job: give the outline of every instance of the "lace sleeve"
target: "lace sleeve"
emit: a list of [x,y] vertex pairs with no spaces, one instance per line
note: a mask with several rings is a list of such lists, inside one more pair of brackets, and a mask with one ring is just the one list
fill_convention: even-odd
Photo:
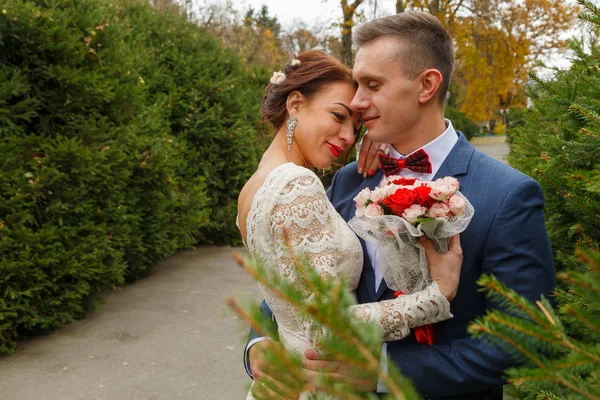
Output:
[[335,267],[337,238],[327,197],[321,183],[314,174],[303,174],[289,181],[281,190],[274,205],[269,214],[270,222],[269,227],[271,235],[275,243],[277,260],[281,276],[294,283],[296,278],[292,260],[289,254],[288,245],[298,255],[308,256],[312,265],[324,279],[336,279]]
[[352,315],[359,320],[376,324],[382,332],[384,341],[399,340],[409,335],[411,328],[428,324],[432,324],[452,318],[450,311],[450,304],[440,291],[438,284],[434,282],[423,290],[412,294],[399,296],[395,299],[372,303],[368,303],[352,306],[351,311]]

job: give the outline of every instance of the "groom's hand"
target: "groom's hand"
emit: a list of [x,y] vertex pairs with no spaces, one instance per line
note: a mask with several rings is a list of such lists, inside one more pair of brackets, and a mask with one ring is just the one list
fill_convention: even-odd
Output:
[[376,372],[370,372],[357,368],[342,361],[337,360],[334,355],[326,354],[319,354],[316,350],[310,349],[305,352],[304,368],[306,369],[307,379],[318,387],[319,383],[325,379],[331,380],[349,385],[355,392],[372,392],[376,391],[378,382],[378,376]]
[[277,350],[285,352],[285,350],[279,342],[272,340],[264,340],[254,344],[249,350],[249,362],[253,377],[255,382],[252,388],[252,395],[257,400],[297,400],[304,384],[287,372],[287,370],[269,362],[266,352],[272,352],[276,346]]
[[431,240],[425,236],[419,237],[419,242],[423,247],[426,253],[429,265],[430,274],[431,280],[437,282],[441,293],[446,297],[448,301],[452,301],[456,295],[459,283],[461,269],[463,258],[463,254],[460,242],[460,236],[457,234],[450,239],[448,252],[443,254],[437,252]]

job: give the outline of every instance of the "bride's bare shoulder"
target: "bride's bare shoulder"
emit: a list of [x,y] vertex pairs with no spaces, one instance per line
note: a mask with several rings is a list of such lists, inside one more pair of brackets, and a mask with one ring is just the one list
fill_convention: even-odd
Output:
[[274,164],[264,163],[259,166],[254,174],[248,180],[240,192],[238,199],[238,225],[243,236],[245,239],[245,233],[246,229],[245,224],[247,216],[251,209],[254,198],[259,189],[264,185],[266,180],[271,172],[282,167],[282,164]]

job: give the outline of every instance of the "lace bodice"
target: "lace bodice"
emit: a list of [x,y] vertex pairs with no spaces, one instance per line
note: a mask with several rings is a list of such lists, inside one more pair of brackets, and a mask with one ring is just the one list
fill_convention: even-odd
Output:
[[[292,260],[289,255],[285,242],[286,233],[291,247],[296,254],[308,256],[313,267],[317,269],[324,279],[345,278],[352,290],[356,289],[362,269],[362,249],[357,238],[328,200],[321,182],[312,171],[288,162],[280,166],[271,172],[255,195],[247,218],[246,229],[247,233],[246,242],[251,254],[261,259],[267,268],[271,269],[310,295],[307,289],[297,282]],[[302,319],[294,308],[274,295],[266,288],[261,285],[261,290],[267,303],[276,317],[281,341],[287,349],[301,354],[307,349],[313,347],[317,332],[311,332],[311,322]]]

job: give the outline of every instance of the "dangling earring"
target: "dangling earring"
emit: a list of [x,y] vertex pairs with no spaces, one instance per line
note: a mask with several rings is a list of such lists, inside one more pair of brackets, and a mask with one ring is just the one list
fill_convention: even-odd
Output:
[[294,135],[296,126],[298,121],[296,115],[291,115],[287,123],[287,131],[286,135],[287,139],[287,145],[288,151],[291,151],[292,141],[292,139]]

